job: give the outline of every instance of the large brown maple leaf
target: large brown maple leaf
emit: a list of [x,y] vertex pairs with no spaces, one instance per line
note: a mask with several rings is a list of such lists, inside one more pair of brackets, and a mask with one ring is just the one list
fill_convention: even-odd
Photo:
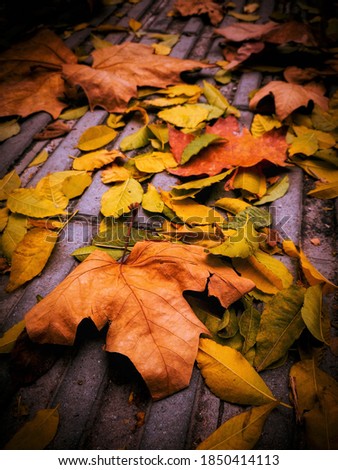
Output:
[[120,264],[104,252],[96,251],[66,277],[64,281],[27,313],[26,318],[27,333],[34,342],[73,345],[79,323],[85,318],[91,318],[99,330],[109,323],[109,327],[106,340],[106,351],[117,352],[128,356],[143,377],[149,388],[154,399],[160,399],[185,387],[189,384],[193,365],[197,352],[200,334],[209,332],[195,315],[182,295],[185,290],[203,291],[208,283],[208,294],[218,297],[225,308],[254,287],[252,281],[238,276],[231,267],[217,258],[206,255],[202,247],[186,246],[164,242],[141,242],[136,244],[132,252],[124,264]]
[[81,65],[67,65],[63,67],[63,76],[70,84],[82,86],[88,98],[92,110],[98,105],[110,112],[124,112],[130,99],[137,96],[137,86],[164,87],[182,82],[180,74],[185,71],[201,68],[211,67],[211,65],[192,60],[186,60],[154,54],[153,47],[141,44],[127,42],[120,45],[113,45],[94,51],[92,55],[94,60],[92,67]]
[[200,15],[207,14],[209,17],[210,21],[213,25],[217,25],[224,18],[224,13],[221,5],[212,0],[176,0],[174,7],[174,11],[179,13],[182,16]]
[[[252,136],[248,129],[244,128],[240,131],[238,120],[232,116],[225,118],[219,118],[214,125],[206,127],[206,133],[216,134],[226,139],[226,142],[213,145],[206,148],[201,151],[186,164],[180,167],[173,169],[168,169],[169,173],[184,177],[194,175],[200,175],[205,174],[212,176],[220,173],[223,169],[227,169],[238,166],[245,167],[253,166],[260,162],[265,160],[280,166],[286,166],[286,156],[287,145],[283,129],[273,130],[264,134],[260,137],[256,138]],[[181,132],[175,129],[171,129],[169,133],[169,142],[173,153],[177,161],[181,161],[181,155],[185,147],[186,139]]]
[[65,93],[65,83],[61,76],[62,66],[66,63],[76,63],[77,59],[70,49],[52,32],[48,30],[43,30],[24,43],[18,43],[0,55],[0,91],[1,99],[0,116],[18,115],[25,117],[30,114],[43,110],[51,114],[56,119],[67,104],[59,100]]

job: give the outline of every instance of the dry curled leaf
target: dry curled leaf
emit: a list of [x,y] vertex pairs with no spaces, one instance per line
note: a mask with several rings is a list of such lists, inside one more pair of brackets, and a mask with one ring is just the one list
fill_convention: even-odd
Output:
[[224,14],[222,8],[220,4],[212,0],[176,0],[174,7],[174,12],[176,12],[183,16],[199,15],[208,14],[211,24],[216,25],[223,19]]
[[51,139],[63,136],[71,131],[71,130],[70,126],[66,124],[61,121],[56,121],[56,122],[49,124],[45,129],[40,132],[36,134],[32,137],[36,140],[44,140]]
[[117,352],[128,356],[145,380],[155,400],[180,390],[188,385],[197,351],[200,333],[209,333],[204,326],[195,316],[182,294],[184,290],[204,291],[208,280],[209,295],[217,296],[225,308],[253,288],[253,283],[239,276],[226,264],[218,260],[208,258],[202,247],[182,246],[165,242],[142,242],[136,244],[131,254],[124,264],[119,264],[108,255],[100,251],[95,251],[81,264],[53,291],[34,307],[26,316],[27,332],[32,340],[43,343],[74,344],[77,327],[84,318],[91,318],[99,330],[109,322],[109,327],[106,339],[106,351]]

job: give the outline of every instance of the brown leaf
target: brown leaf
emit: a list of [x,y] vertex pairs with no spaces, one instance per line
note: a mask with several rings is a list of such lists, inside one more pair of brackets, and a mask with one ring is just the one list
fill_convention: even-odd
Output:
[[[204,149],[197,156],[193,158],[186,164],[176,169],[167,169],[171,173],[180,176],[185,176],[207,174],[211,176],[219,173],[225,168],[229,168],[237,166],[248,167],[252,166],[263,160],[267,160],[274,164],[282,166],[286,165],[286,157],[287,144],[284,136],[283,129],[273,130],[264,134],[263,136],[256,138],[252,136],[248,129],[245,128],[240,132],[238,120],[232,116],[225,118],[221,118],[212,126],[206,128],[206,132],[218,135],[226,139],[227,142],[214,145]],[[181,138],[185,140],[184,134],[178,131],[174,131],[169,134],[169,140],[172,151],[176,159],[180,158],[179,153],[183,144],[179,142]]]
[[203,291],[208,283],[209,294],[217,296],[225,308],[253,288],[253,283],[238,275],[226,264],[219,260],[207,256],[202,247],[182,246],[165,242],[142,242],[136,244],[131,254],[124,264],[120,264],[102,251],[96,251],[83,262],[55,289],[29,312],[26,317],[26,327],[31,340],[43,343],[73,344],[79,323],[85,318],[91,318],[97,328],[102,329],[109,321],[109,327],[106,340],[106,351],[117,352],[128,356],[143,377],[154,399],[159,399],[188,386],[197,351],[200,333],[209,333],[202,323],[198,320],[182,295],[184,290]]
[[[245,61],[253,54],[258,54],[263,50],[265,46],[263,42],[249,42],[239,47],[235,53],[231,53],[232,57],[228,65],[223,70],[232,70],[236,68]],[[226,50],[224,50],[223,53],[226,59],[229,60],[229,58],[226,53]]]
[[182,16],[200,15],[207,14],[209,18],[212,25],[216,25],[222,21],[224,14],[221,5],[212,0],[176,0],[174,7],[174,12],[178,12]]
[[224,28],[219,28],[214,30],[216,34],[224,36],[226,40],[230,41],[239,42],[256,39],[257,40],[263,40],[266,34],[278,27],[278,24],[274,22],[268,22],[264,24],[253,24],[242,22],[238,22]]
[[71,85],[80,85],[84,90],[89,100],[91,109],[100,106],[110,112],[124,112],[130,99],[137,96],[137,86],[164,87],[171,84],[181,83],[180,72],[211,66],[201,62],[190,60],[184,60],[171,57],[161,56],[154,54],[153,48],[146,45],[127,42],[120,45],[115,45],[97,50],[92,53],[94,60],[92,68],[84,65],[64,65],[62,74]]
[[19,115],[25,117],[35,112],[43,110],[50,113],[55,120],[67,105],[59,100],[65,93],[65,85],[61,75],[62,65],[66,63],[77,63],[77,58],[52,31],[43,30],[23,43],[18,43],[0,55],[0,93],[2,100],[0,111],[0,116]]
[[261,100],[272,95],[274,99],[276,111],[276,115],[279,120],[284,120],[287,116],[300,107],[308,105],[311,100],[326,111],[328,110],[328,98],[324,97],[325,90],[323,87],[317,84],[310,83],[304,86],[293,83],[288,83],[281,81],[272,81],[257,92],[250,102],[250,108],[255,109],[258,107]]
[[40,132],[36,134],[32,137],[36,140],[45,140],[60,137],[70,132],[71,128],[66,124],[61,121],[57,121],[48,125],[45,129]]

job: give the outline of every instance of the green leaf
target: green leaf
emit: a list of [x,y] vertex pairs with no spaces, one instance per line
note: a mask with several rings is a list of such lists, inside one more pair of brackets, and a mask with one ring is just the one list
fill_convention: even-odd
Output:
[[243,300],[245,308],[239,320],[239,327],[241,335],[244,337],[244,342],[242,352],[245,355],[250,349],[254,347],[256,343],[256,339],[259,328],[261,317],[260,312],[254,307],[252,299],[248,299],[244,297]]
[[225,310],[223,317],[220,323],[219,324],[218,331],[218,335],[222,338],[227,339],[232,338],[237,334],[239,326],[238,325],[238,321],[235,309],[233,308],[229,308]]
[[270,413],[278,404],[278,402],[274,402],[252,408],[233,417],[224,423],[213,433],[196,448],[199,450],[246,450],[253,449],[261,435],[265,422]]
[[173,199],[183,199],[197,193],[198,192],[203,189],[221,181],[232,173],[234,169],[231,169],[227,171],[214,176],[195,180],[179,185],[174,186],[170,193]]
[[10,353],[14,346],[18,337],[24,329],[25,327],[25,322],[26,321],[22,320],[21,321],[12,326],[9,330],[6,331],[4,335],[0,338],[0,353]]
[[17,135],[20,131],[20,126],[17,121],[18,120],[15,119],[0,123],[0,142],[2,142],[13,136]]
[[209,339],[201,339],[197,359],[198,365],[204,378],[206,383],[213,393],[221,399],[233,403],[251,405],[260,405],[277,401],[263,380],[243,356],[237,351],[229,347],[220,345]]
[[147,210],[147,211],[156,213],[160,213],[163,211],[164,205],[160,195],[155,187],[150,183],[149,182],[147,192],[143,195],[142,204],[143,209]]
[[324,311],[322,303],[322,292],[323,284],[316,284],[316,285],[309,287],[306,291],[304,299],[304,304],[301,310],[301,315],[306,326],[314,337],[320,341],[329,344],[330,332],[330,321],[326,311]]
[[78,143],[77,148],[83,151],[89,151],[96,150],[106,145],[114,140],[117,136],[117,132],[109,127],[105,125],[97,125],[99,126],[94,126],[87,129],[81,136]]
[[90,246],[81,247],[73,251],[71,254],[73,256],[79,261],[81,262],[85,260],[90,254],[96,250],[100,250],[105,252],[110,255],[114,259],[118,260],[119,259],[123,256],[124,250],[122,249],[115,249],[99,247],[94,245],[90,245]]
[[5,450],[42,450],[50,443],[56,434],[59,422],[59,417],[58,408],[46,409],[38,411],[33,419],[25,424],[4,447]]
[[192,157],[196,155],[204,148],[214,143],[219,143],[225,140],[217,135],[211,134],[204,134],[194,138],[184,149],[182,155],[180,164],[182,165],[188,162]]
[[0,200],[6,200],[11,192],[20,187],[21,183],[20,178],[17,174],[15,170],[14,170],[3,177],[0,181]]
[[285,176],[272,185],[268,188],[266,194],[259,200],[253,203],[255,206],[260,205],[266,204],[270,202],[272,202],[284,196],[288,190],[289,188],[289,179],[287,175],[285,175]]
[[265,369],[283,357],[287,352],[290,347],[301,334],[305,326],[301,314],[301,310],[304,300],[305,289],[296,285],[292,285],[291,287],[282,291],[275,295],[271,301],[267,304],[262,314],[259,330],[257,335],[256,354],[254,364],[258,371]]
[[204,89],[203,87],[203,92],[208,102],[212,106],[214,106],[223,111],[223,114],[227,115],[232,114],[236,116],[236,117],[240,117],[240,113],[237,109],[230,105],[230,104],[223,94],[215,87],[208,82],[203,80]]
[[92,242],[95,246],[109,248],[123,248],[128,238],[128,246],[134,246],[136,242],[147,240],[161,240],[162,238],[159,234],[155,233],[145,230],[133,228],[130,229],[129,225],[120,221],[113,221],[110,217],[107,221],[107,227],[94,237]]
[[10,210],[15,213],[18,213],[32,217],[38,218],[42,218],[50,216],[60,215],[65,213],[62,208],[57,207],[49,200],[41,196],[40,192],[36,189],[26,188],[20,188],[22,189],[17,189],[10,194],[7,201],[7,205]]
[[134,178],[130,178],[124,182],[117,184],[104,193],[101,200],[101,211],[103,215],[107,217],[110,216],[118,218],[122,215],[131,211],[130,206],[136,203],[141,203],[143,195],[143,190],[141,185]]
[[250,206],[249,206],[243,210],[238,212],[233,218],[229,219],[227,226],[231,228],[237,229],[244,226],[248,220],[252,223],[255,229],[266,227],[271,225],[272,221],[271,214],[267,210]]
[[123,151],[127,151],[137,149],[146,146],[149,142],[150,136],[151,138],[151,133],[148,128],[148,126],[143,126],[143,127],[139,129],[134,133],[124,137],[120,143],[120,149]]
[[59,118],[65,120],[75,120],[80,118],[81,117],[88,111],[89,107],[90,106],[86,105],[81,107],[65,110],[62,114],[60,114]]

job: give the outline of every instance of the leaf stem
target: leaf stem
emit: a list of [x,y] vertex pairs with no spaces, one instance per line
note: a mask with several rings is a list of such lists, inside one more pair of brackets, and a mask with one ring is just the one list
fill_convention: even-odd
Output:
[[286,407],[284,408],[293,409],[293,406],[292,406],[288,404],[283,402],[279,402],[280,405]]

